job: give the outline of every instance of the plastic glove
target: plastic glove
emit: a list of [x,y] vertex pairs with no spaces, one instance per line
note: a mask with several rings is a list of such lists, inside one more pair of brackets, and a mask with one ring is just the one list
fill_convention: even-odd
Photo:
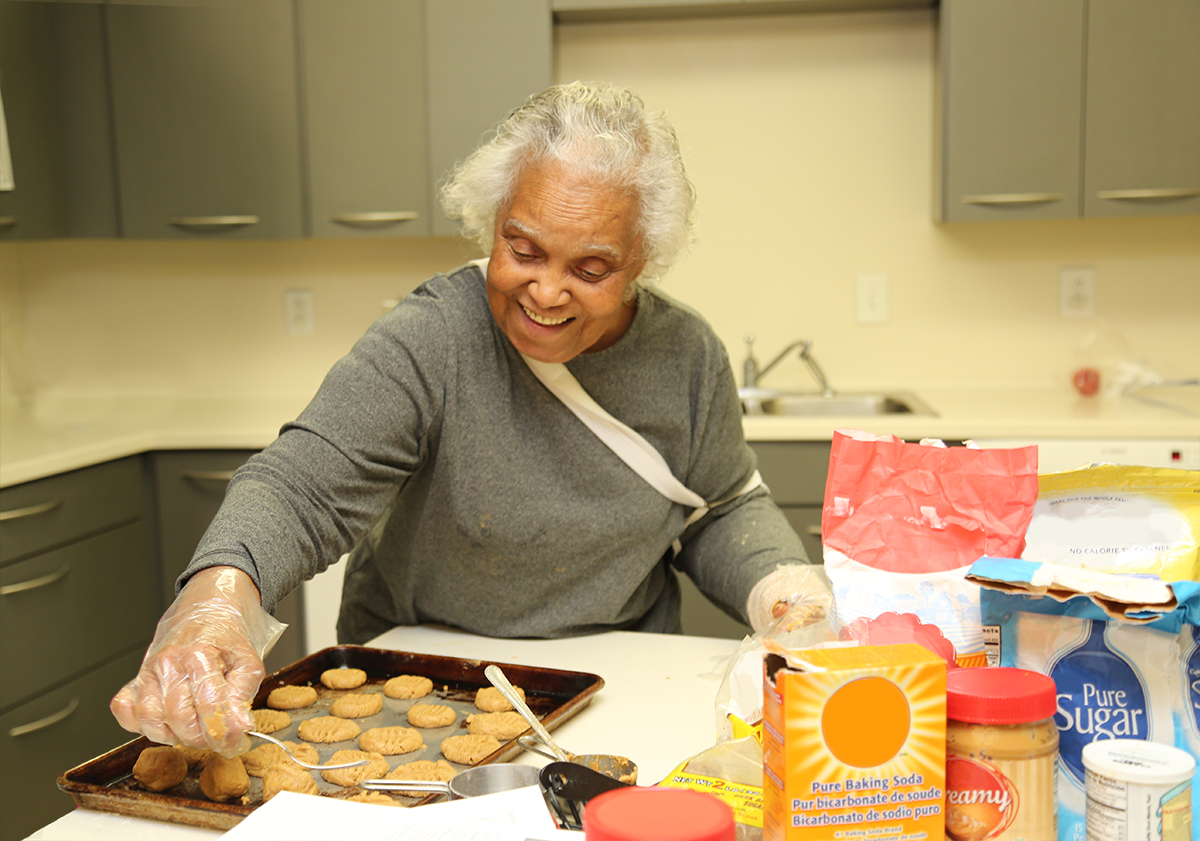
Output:
[[757,633],[761,631],[774,620],[787,614],[805,625],[826,618],[831,612],[833,598],[830,585],[822,567],[802,564],[782,565],[759,581],[752,590],[747,602],[747,612],[752,629]]
[[184,744],[210,748],[229,758],[244,752],[248,746],[247,731],[255,728],[249,706],[266,672],[262,660],[286,627],[262,609],[259,593],[250,576],[233,567],[214,567],[195,573],[163,616],[137,676],[114,697],[109,707],[122,727],[160,744]]

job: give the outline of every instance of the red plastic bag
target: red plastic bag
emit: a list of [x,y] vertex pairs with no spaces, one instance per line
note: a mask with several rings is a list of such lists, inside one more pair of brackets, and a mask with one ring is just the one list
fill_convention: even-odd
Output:
[[834,435],[822,515],[822,540],[824,547],[836,549],[860,564],[880,570],[910,573],[938,572],[968,566],[981,556],[1020,557],[1038,491],[1036,446],[1009,449],[983,449],[908,444],[893,436],[878,438],[854,431],[837,431]]

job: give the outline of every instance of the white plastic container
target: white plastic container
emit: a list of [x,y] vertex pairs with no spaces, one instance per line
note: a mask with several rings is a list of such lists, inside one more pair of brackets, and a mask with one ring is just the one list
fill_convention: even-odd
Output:
[[1083,748],[1082,757],[1086,778],[1086,841],[1192,841],[1191,790],[1196,763],[1190,754],[1177,748],[1149,741],[1113,739],[1092,742]]

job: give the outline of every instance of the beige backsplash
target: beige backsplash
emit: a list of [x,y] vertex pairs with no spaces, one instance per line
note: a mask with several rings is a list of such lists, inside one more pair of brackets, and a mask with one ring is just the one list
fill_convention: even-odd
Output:
[[[663,288],[709,317],[740,371],[744,332],[757,333],[760,361],[796,338],[808,338],[835,387],[916,387],[925,382],[1063,383],[1088,335],[1170,375],[1200,374],[1200,217],[947,225],[931,222],[934,15],[932,11],[795,15],[738,19],[558,26],[556,54],[558,79],[607,79],[637,88],[652,107],[666,109],[677,128],[700,200],[698,242],[691,256],[668,277]],[[0,399],[11,400],[24,391],[94,393],[309,393],[380,311],[380,302],[408,291],[431,273],[476,255],[463,242],[432,240],[258,242],[159,242],[81,241],[0,244]],[[1058,315],[1058,273],[1075,265],[1095,269],[1098,319],[1065,322]],[[855,322],[854,282],[859,273],[885,273],[891,280],[891,319],[869,327]],[[283,294],[289,287],[314,290],[316,335],[287,336],[284,329]],[[799,363],[787,363],[770,375],[774,385],[811,387]]]

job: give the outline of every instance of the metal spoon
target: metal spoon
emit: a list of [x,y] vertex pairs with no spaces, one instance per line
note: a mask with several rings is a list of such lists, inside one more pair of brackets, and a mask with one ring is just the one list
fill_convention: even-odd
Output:
[[[490,665],[485,668],[485,676],[526,720],[542,743],[554,753],[550,758],[586,766],[614,779],[631,783],[637,780],[637,765],[627,758],[613,755],[601,755],[597,754],[575,755],[565,751],[554,741],[540,721],[523,700],[498,666]],[[534,747],[530,747],[531,740],[526,737],[519,737],[518,741],[523,747],[543,755],[548,755]]]
[[304,768],[312,770],[328,770],[355,767],[367,764],[369,760],[365,759],[347,763],[336,764],[316,765],[307,763],[292,754],[285,744],[270,736],[257,731],[251,730],[248,735],[262,739],[272,743],[282,748],[292,761]]
[[[632,760],[618,755],[590,754],[577,755],[568,752],[570,764],[579,765],[600,773],[614,780],[628,784],[637,783],[638,767]],[[549,751],[545,750],[537,738],[531,735],[520,735],[516,741],[525,749],[551,759],[556,759]]]
[[517,692],[498,666],[490,665],[485,668],[485,675],[501,694],[525,719],[544,744],[554,752],[556,758],[561,761],[570,761],[569,755],[554,741],[540,721]]

